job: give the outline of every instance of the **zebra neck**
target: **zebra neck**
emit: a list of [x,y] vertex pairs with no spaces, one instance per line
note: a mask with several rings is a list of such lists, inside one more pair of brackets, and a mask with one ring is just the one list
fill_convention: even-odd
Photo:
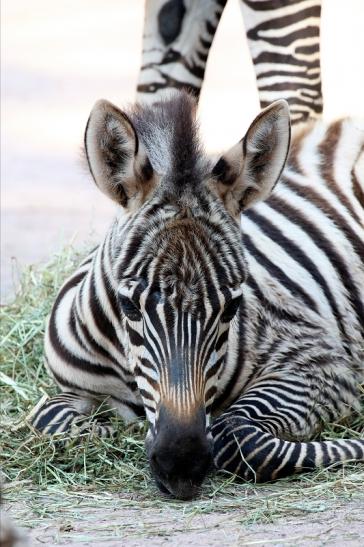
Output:
[[77,307],[79,322],[88,329],[92,337],[96,342],[109,351],[125,353],[126,339],[124,323],[121,319],[117,292],[118,286],[114,275],[115,263],[115,254],[112,250],[113,244],[113,237],[117,223],[115,222],[108,231],[103,242],[94,252],[90,261],[86,266],[86,274],[83,280],[79,285],[75,301]]

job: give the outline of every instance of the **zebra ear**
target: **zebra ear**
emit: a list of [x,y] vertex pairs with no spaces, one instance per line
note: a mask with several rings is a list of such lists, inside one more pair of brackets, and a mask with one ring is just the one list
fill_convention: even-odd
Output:
[[213,170],[214,186],[230,213],[235,216],[258,201],[266,199],[270,194],[278,180],[285,165],[290,145],[290,125],[289,108],[286,100],[278,100],[262,111],[255,119],[249,128],[244,138],[219,159]]
[[139,141],[135,128],[126,114],[107,101],[101,100],[96,103],[91,112],[85,131],[85,151],[90,170],[96,184],[105,194],[128,210],[135,210],[143,204],[155,186],[156,178],[151,164],[144,148]]

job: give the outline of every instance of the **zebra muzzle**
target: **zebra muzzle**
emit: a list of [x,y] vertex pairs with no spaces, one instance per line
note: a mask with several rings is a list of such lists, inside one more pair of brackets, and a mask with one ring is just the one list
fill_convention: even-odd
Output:
[[146,445],[151,471],[157,485],[162,492],[184,500],[192,499],[198,495],[201,484],[212,467],[212,439],[207,435],[205,413],[202,408],[191,418],[185,420],[172,416],[169,410],[162,407],[159,414],[156,434],[147,440]]

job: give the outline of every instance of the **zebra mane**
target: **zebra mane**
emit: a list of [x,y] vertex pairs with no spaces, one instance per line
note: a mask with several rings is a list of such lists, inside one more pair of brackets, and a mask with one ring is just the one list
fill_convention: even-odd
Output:
[[149,159],[155,171],[161,175],[168,175],[168,186],[175,185],[179,187],[191,182],[195,185],[203,177],[207,163],[204,159],[198,135],[198,127],[195,114],[196,110],[196,103],[192,96],[185,92],[178,92],[152,105],[137,104],[129,114],[140,140],[146,148]]

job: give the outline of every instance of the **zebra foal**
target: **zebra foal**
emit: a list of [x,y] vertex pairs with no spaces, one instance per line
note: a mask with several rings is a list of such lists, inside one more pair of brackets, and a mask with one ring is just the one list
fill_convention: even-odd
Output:
[[[277,101],[258,115],[243,138],[215,163],[204,154],[198,139],[194,100],[183,91],[152,106],[137,105],[127,114],[104,100],[97,103],[91,113],[85,133],[85,148],[90,170],[98,187],[122,207],[123,213],[115,219],[102,242],[63,285],[54,304],[45,333],[45,359],[49,370],[63,393],[36,408],[32,424],[45,434],[69,431],[78,420],[81,428],[91,427],[86,417],[102,397],[127,421],[145,415],[149,424],[146,445],[151,471],[160,489],[182,499],[193,498],[212,464],[251,480],[264,481],[338,462],[364,459],[364,440],[310,441],[328,420],[335,420],[359,408],[359,383],[363,381],[364,357],[364,252],[363,131],[350,119],[327,126],[320,121],[294,136],[289,157],[290,133],[289,111],[286,101]],[[92,425],[98,434],[108,434],[107,425]]]

